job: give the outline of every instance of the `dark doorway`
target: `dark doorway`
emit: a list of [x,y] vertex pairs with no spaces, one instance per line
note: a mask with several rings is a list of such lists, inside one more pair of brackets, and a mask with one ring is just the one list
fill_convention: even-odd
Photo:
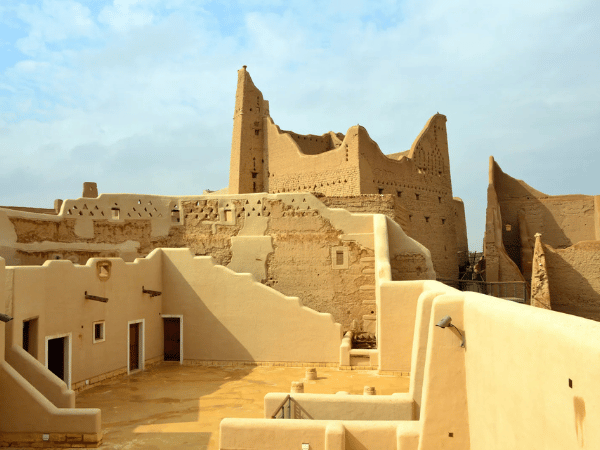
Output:
[[29,353],[37,359],[38,355],[38,318],[34,319],[31,319],[23,322],[23,349]]
[[140,339],[139,332],[140,328],[139,323],[130,324],[129,331],[130,338],[129,341],[130,344],[129,349],[130,359],[129,370],[132,371],[140,369],[140,359],[139,355],[140,351]]
[[163,318],[164,324],[164,361],[180,361],[180,318]]
[[48,342],[48,369],[53,373],[59,378],[65,382],[65,355],[66,353],[65,348],[66,340],[64,336],[59,338],[49,339]]

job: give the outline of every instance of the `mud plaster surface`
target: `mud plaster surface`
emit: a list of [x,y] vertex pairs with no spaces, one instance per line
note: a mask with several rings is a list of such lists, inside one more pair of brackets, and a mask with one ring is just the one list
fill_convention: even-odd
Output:
[[[99,448],[136,450],[177,449],[218,450],[219,428],[220,421],[227,417],[250,418],[264,418],[263,399],[268,392],[289,392],[292,381],[301,381],[305,376],[306,368],[270,367],[205,367],[180,365],[176,363],[165,363],[154,366],[148,370],[128,377],[123,377],[89,389],[78,394],[76,407],[100,408],[102,412],[103,445]],[[332,394],[342,390],[357,395],[362,394],[364,386],[374,386],[378,395],[388,395],[399,392],[408,392],[409,377],[382,376],[373,371],[340,371],[334,368],[317,368],[318,379],[314,381],[304,381],[305,392]]]

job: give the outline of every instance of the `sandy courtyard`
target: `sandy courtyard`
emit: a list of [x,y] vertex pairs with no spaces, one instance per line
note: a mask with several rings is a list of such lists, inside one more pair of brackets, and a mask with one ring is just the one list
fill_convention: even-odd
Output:
[[[77,407],[91,407],[100,408],[102,412],[103,443],[101,449],[177,449],[218,450],[219,424],[222,419],[228,417],[264,418],[263,401],[265,394],[272,392],[289,392],[292,381],[301,381],[305,375],[305,368],[253,366],[247,367],[222,367],[182,366],[176,363],[167,363],[154,366],[144,372],[110,381],[82,392],[77,395]],[[317,368],[318,380],[305,382],[305,393],[333,393],[344,390],[352,394],[362,394],[365,385],[375,386],[378,394],[389,394],[408,391],[409,377],[377,375],[376,371],[340,371],[334,368]]]

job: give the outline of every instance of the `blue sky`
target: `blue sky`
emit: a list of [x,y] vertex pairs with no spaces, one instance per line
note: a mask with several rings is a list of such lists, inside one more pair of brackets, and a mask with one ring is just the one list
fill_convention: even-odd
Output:
[[281,128],[303,133],[343,132],[360,122],[387,154],[408,149],[430,116],[438,112],[446,114],[454,195],[465,200],[470,247],[480,249],[484,230],[489,155],[493,155],[505,172],[548,194],[600,194],[598,182],[600,126],[600,2],[588,0],[502,1],[474,2],[470,0],[348,1],[237,1],[131,0],[97,1],[43,0],[0,3],[0,205],[51,207],[54,198],[78,198],[84,181],[97,181],[100,192],[116,192],[187,195],[227,186],[237,69],[245,64],[270,105],[271,116]]

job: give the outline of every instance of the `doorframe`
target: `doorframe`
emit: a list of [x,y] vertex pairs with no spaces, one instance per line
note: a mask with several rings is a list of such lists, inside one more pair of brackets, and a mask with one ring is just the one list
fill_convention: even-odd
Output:
[[[145,319],[140,319],[136,320],[128,321],[127,326],[127,374],[134,373],[144,370],[145,364]],[[139,365],[138,369],[131,371],[130,368],[130,325],[135,324],[140,323],[139,330],[139,347],[138,351]]]
[[[178,318],[180,323],[180,358],[179,363],[183,365],[183,315],[164,314],[160,314],[162,318]],[[163,329],[163,342],[164,340],[164,327]],[[164,326],[164,320],[163,322],[163,328]],[[163,349],[163,355],[164,353],[164,347]]]
[[71,389],[71,382],[72,360],[72,334],[70,331],[69,333],[65,333],[48,336],[45,336],[45,367],[48,368],[48,341],[52,339],[61,338],[65,338],[65,349],[64,353],[66,361],[63,368],[65,375],[66,380],[62,380],[66,383],[68,389]]

